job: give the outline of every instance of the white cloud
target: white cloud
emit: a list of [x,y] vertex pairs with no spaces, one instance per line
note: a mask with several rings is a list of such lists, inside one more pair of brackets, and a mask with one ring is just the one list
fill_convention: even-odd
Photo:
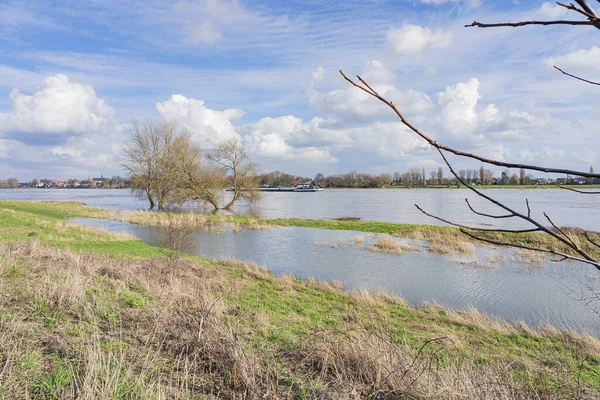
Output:
[[544,2],[541,6],[539,10],[539,14],[550,19],[557,19],[562,17],[566,15],[569,11],[565,8],[554,3],[548,2]]
[[239,119],[243,116],[244,112],[239,109],[228,109],[221,111],[213,110],[205,106],[204,101],[192,98],[188,98],[174,93],[168,101],[156,103],[156,109],[160,115],[166,118],[177,120],[181,125],[190,131],[194,140],[203,148],[214,146],[216,142],[238,137],[232,122]]
[[[442,109],[442,118],[446,129],[453,134],[459,136],[469,135],[473,132],[479,121],[478,114],[476,108],[478,101],[481,97],[479,93],[479,80],[475,78],[471,78],[468,82],[455,84],[455,86],[447,87],[444,92],[438,93],[438,103]],[[491,116],[496,113],[491,109],[484,114]]]
[[575,71],[579,71],[600,72],[600,63],[598,62],[600,59],[600,47],[594,46],[588,50],[582,49],[557,57],[551,57],[546,61],[549,66],[555,65],[570,72]]
[[307,162],[331,163],[338,161],[324,145],[331,144],[342,145],[344,142],[348,144],[349,139],[345,137],[343,133],[333,131],[329,132],[319,126],[323,121],[317,118],[307,123],[294,116],[285,116],[276,118],[264,118],[252,124],[247,124],[239,129],[245,145],[260,157]]
[[[391,110],[379,101],[361,90],[345,84],[340,88],[326,92],[319,92],[314,86],[315,76],[320,76],[324,74],[323,69],[313,72],[313,78],[308,93],[310,103],[321,113],[347,123],[355,123],[363,121],[372,123],[374,118],[389,120],[397,118]],[[430,112],[434,106],[432,101],[425,93],[415,90],[399,91],[395,85],[396,76],[379,61],[374,60],[367,63],[367,67],[361,77],[366,80],[373,89],[393,102],[407,115],[424,115]]]
[[418,25],[407,24],[401,28],[397,28],[389,30],[386,36],[387,42],[396,53],[400,55],[414,55],[420,53],[424,50],[429,47],[439,48],[448,46],[452,39],[452,33],[439,30],[434,30]]
[[12,136],[18,137],[18,133],[30,134],[79,135],[91,132],[102,132],[113,118],[113,110],[102,99],[98,98],[92,86],[72,82],[64,75],[59,74],[46,78],[42,87],[31,96],[20,93],[18,89],[13,89],[10,94],[10,99],[12,103],[12,113],[0,114],[1,129]]

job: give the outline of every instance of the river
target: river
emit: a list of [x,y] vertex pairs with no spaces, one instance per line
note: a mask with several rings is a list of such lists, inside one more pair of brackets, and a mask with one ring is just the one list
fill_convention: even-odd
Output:
[[[547,260],[542,266],[532,267],[515,260],[510,249],[499,249],[501,263],[487,262],[489,248],[478,248],[475,256],[442,256],[422,250],[397,255],[368,252],[369,242],[375,240],[370,234],[347,231],[331,231],[307,228],[275,228],[271,230],[215,233],[199,230],[194,232],[191,253],[212,258],[231,257],[264,265],[277,274],[291,273],[299,277],[340,281],[349,289],[380,290],[403,297],[412,304],[432,302],[461,309],[473,307],[485,313],[509,319],[522,320],[534,326],[549,324],[559,327],[590,332],[600,338],[600,318],[577,297],[590,296],[593,291],[600,292],[599,274],[591,266],[574,263],[552,263]],[[428,211],[448,219],[476,225],[501,222],[506,226],[521,227],[525,225],[508,220],[494,220],[478,217],[469,211],[463,199],[469,198],[474,207],[489,213],[502,213],[464,189],[350,189],[346,190],[328,190],[318,193],[265,193],[261,202],[255,207],[242,204],[236,206],[234,212],[268,218],[288,217],[322,219],[350,216],[370,220],[404,223],[437,224],[441,222],[421,214],[413,205],[418,204]],[[495,189],[484,192],[526,213],[525,198],[529,199],[533,216],[542,219],[545,210],[558,225],[578,226],[596,231],[600,206],[600,196],[584,195],[556,189]],[[0,191],[0,199],[81,201],[89,206],[118,210],[145,209],[146,204],[136,199],[129,190],[108,190],[15,189]],[[121,222],[83,219],[76,222],[108,230],[131,233],[151,245],[161,245],[161,228],[131,225]],[[359,246],[351,243],[356,235],[365,236],[365,243]]]
[[[265,192],[261,202],[255,207],[240,203],[234,207],[234,213],[251,214],[265,218],[295,218],[328,219],[349,216],[369,220],[399,223],[433,224],[438,225],[442,223],[421,213],[415,206],[416,203],[430,213],[452,221],[480,226],[487,226],[492,223],[498,226],[524,228],[526,224],[511,219],[493,220],[473,214],[464,202],[467,197],[476,210],[492,214],[504,214],[503,210],[485,201],[466,189],[336,189],[313,193],[279,193]],[[545,223],[544,211],[560,226],[576,226],[591,230],[599,230],[598,219],[600,212],[600,196],[580,194],[560,189],[487,189],[483,192],[524,213],[528,212],[524,199],[529,200],[533,217]],[[85,202],[88,206],[119,210],[129,210],[147,207],[147,203],[137,200],[127,189],[0,189],[0,199],[47,200],[68,200]]]
[[[235,232],[231,230],[217,233],[200,230],[193,231],[188,237],[188,251],[194,254],[215,259],[229,258],[256,263],[267,267],[277,275],[292,274],[298,277],[341,282],[347,289],[358,290],[381,291],[402,297],[413,305],[432,302],[459,309],[474,308],[484,313],[511,320],[524,321],[531,326],[549,325],[580,331],[587,331],[600,338],[600,317],[576,297],[580,295],[589,296],[591,290],[600,291],[599,275],[590,266],[577,263],[552,263],[548,260],[541,265],[520,263],[511,249],[493,249],[479,246],[474,254],[441,255],[430,252],[419,246],[415,250],[399,254],[391,254],[369,251],[370,245],[382,236],[354,231],[335,231],[310,228],[276,227],[268,230]],[[105,220],[77,218],[73,222],[114,232],[134,235],[150,245],[165,246],[165,233],[162,228]],[[406,239],[393,239],[407,246],[411,242]],[[589,289],[582,290],[582,284],[590,285]],[[357,242],[357,236],[365,240]]]

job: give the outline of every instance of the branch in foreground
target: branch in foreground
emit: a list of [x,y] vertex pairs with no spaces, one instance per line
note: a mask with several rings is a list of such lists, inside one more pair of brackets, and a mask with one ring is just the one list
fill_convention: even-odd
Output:
[[512,247],[528,250],[547,253],[559,256],[565,259],[586,263],[594,266],[598,269],[600,269],[600,263],[596,261],[588,260],[581,258],[569,255],[561,252],[550,249],[545,249],[539,248],[507,242],[497,241],[492,239],[484,238],[475,235],[471,233],[466,229],[461,228],[461,232],[465,234],[473,239],[491,244],[503,246]]
[[556,186],[560,188],[561,189],[567,190],[582,194],[600,194],[600,192],[598,191],[584,191],[561,185],[557,184]]
[[556,66],[552,66],[557,70],[561,72],[561,73],[565,75],[581,81],[585,82],[589,84],[596,85],[600,86],[600,83],[585,79],[569,73]]
[[466,202],[470,210],[477,215],[478,215],[490,218],[498,219],[511,218],[515,216],[511,214],[499,215],[493,215],[480,212],[476,211],[471,205],[467,198],[465,198],[465,202]]
[[597,26],[598,23],[593,21],[583,21],[561,20],[555,20],[551,21],[524,21],[512,23],[511,22],[503,23],[482,23],[475,21],[472,23],[464,26],[467,27],[489,28],[494,27],[519,27],[529,25],[572,25]]
[[[431,214],[422,209],[419,205],[415,204],[415,207],[424,214],[430,217],[453,226],[459,227],[460,228],[472,230],[486,232],[512,233],[523,233],[538,232],[542,230],[539,228],[535,228],[519,230],[515,230],[492,228],[480,228],[468,226],[456,223]],[[508,217],[515,217],[515,215],[511,215]]]
[[392,109],[404,125],[423,139],[435,148],[444,150],[459,156],[475,159],[484,163],[499,166],[510,168],[521,168],[527,170],[533,170],[548,173],[556,173],[595,178],[600,178],[600,174],[556,168],[504,162],[487,158],[474,154],[461,151],[437,142],[410,123],[392,102],[386,99],[380,95],[373,89],[359,76],[356,76],[362,84],[358,84],[348,77],[340,70],[340,74],[351,84],[382,102]]
[[553,237],[575,251],[576,253],[580,255],[591,264],[596,266],[596,268],[600,269],[600,262],[586,253],[584,250],[571,244],[570,240],[564,238],[552,230],[542,225],[534,219],[530,217],[530,210],[528,202],[528,215],[526,216],[514,210],[506,205],[474,188],[458,175],[440,148],[436,148],[443,160],[457,180],[479,196],[498,206],[512,214],[516,217],[520,218],[528,222],[537,227],[541,231]]

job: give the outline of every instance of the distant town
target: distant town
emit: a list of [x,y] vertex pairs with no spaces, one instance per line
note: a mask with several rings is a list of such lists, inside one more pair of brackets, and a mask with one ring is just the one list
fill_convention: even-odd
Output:
[[[444,176],[444,171],[440,168],[427,174],[424,168],[412,168],[402,173],[385,173],[377,175],[352,171],[345,174],[324,175],[319,173],[314,177],[299,176],[277,171],[259,174],[258,181],[261,187],[289,187],[294,186],[301,182],[312,182],[326,188],[371,188],[395,186],[400,187],[445,187],[460,186],[459,180],[453,176],[448,177]],[[519,174],[506,170],[496,177],[490,169],[478,168],[480,169],[462,169],[457,172],[461,180],[471,185],[496,185],[500,186],[539,185],[579,185],[600,184],[600,179],[596,179],[568,176],[556,178],[537,178],[520,169]],[[0,181],[0,188],[4,189],[25,188],[50,189],[122,189],[131,187],[131,179],[119,176],[106,177],[102,175],[98,177],[89,177],[85,179],[71,179],[63,180],[47,178],[41,179],[37,178],[27,182],[20,182],[16,177]],[[589,171],[594,173],[591,166]]]
[[87,189],[94,188],[114,188],[112,189],[126,188],[130,187],[131,183],[129,179],[116,176],[109,178],[102,176],[101,177],[82,179],[70,179],[62,181],[63,180],[45,178],[43,179],[35,179],[29,182],[20,182],[15,178],[10,178],[6,180],[0,180],[0,188],[37,188],[41,189],[50,188]]

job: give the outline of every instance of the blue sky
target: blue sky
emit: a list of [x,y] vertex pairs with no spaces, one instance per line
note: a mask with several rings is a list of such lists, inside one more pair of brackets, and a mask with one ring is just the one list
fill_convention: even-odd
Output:
[[[475,20],[488,22],[527,19],[578,18],[550,2],[539,1],[434,0],[270,1],[197,0],[179,1],[4,1],[0,6],[0,178],[71,177],[123,174],[121,148],[131,119],[172,118],[191,131],[195,141],[208,152],[218,141],[236,136],[265,171],[276,169],[306,175],[356,170],[375,173],[401,171],[414,166],[435,170],[441,162],[434,152],[402,127],[389,110],[348,86],[337,71],[360,74],[397,103],[412,121],[442,142],[504,160],[586,169],[596,161],[598,115],[593,101],[598,89],[569,79],[551,68],[553,64],[592,79],[600,79],[599,31],[586,27],[533,27],[482,30],[462,26]],[[456,160],[460,168],[479,167],[465,160]]]

